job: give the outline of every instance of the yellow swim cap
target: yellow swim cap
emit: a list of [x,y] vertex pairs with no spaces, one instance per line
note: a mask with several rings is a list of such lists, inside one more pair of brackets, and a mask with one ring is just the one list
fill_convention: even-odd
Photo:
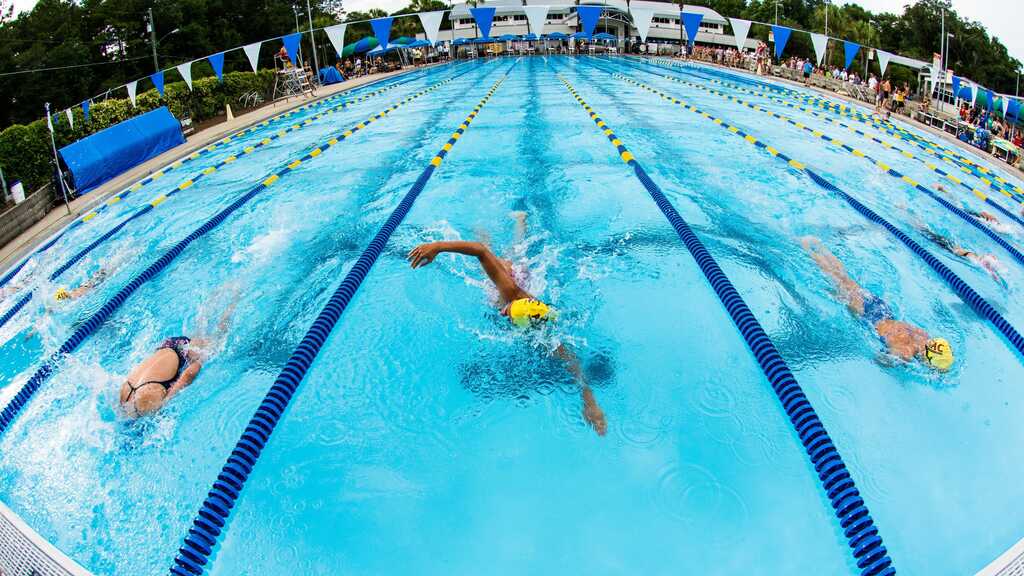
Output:
[[952,348],[948,341],[942,338],[932,338],[926,343],[925,350],[925,356],[929,365],[941,371],[947,371],[952,366],[954,359]]
[[56,301],[60,301],[72,298],[71,295],[64,287],[60,287],[56,292],[54,296]]
[[544,303],[534,299],[524,298],[511,301],[508,310],[508,314],[512,323],[520,327],[528,327],[534,322],[548,319],[551,311],[549,307]]

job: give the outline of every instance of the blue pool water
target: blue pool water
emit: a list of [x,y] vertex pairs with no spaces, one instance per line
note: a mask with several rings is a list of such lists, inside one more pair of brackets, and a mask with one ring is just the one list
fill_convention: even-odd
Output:
[[[1023,267],[987,236],[907,184],[791,125],[666,76],[733,94],[836,137],[931,188],[940,179],[924,165],[814,116],[711,80],[757,89],[760,80],[705,67],[675,68],[622,59],[537,58],[471,62],[435,68],[285,135],[196,182],[100,246],[53,284],[45,278],[72,253],[184,179],[281,129],[268,125],[156,180],[72,231],[25,268],[15,281],[38,295],[0,330],[4,405],[80,324],[168,249],[267,176],[376,113],[434,86],[288,173],[182,252],[167,268],[139,288],[41,387],[0,440],[0,497],[45,537],[96,574],[166,574],[197,511],[242,431],[299,341],[381,225],[449,137],[496,82],[508,74],[431,178],[322,348],[242,491],[208,572],[212,574],[551,573],[853,574],[860,573],[805,450],[752,354],[690,254],[639,181],[559,78],[569,83],[628,147],[718,261],[789,364],[848,466],[900,574],[973,574],[1023,536],[1020,443],[1024,357],[906,246],[800,172],[703,117],[615,76],[621,75],[687,102],[799,160],[909,234],[985,298],[1014,326],[1024,326]],[[872,331],[846,311],[799,242],[815,234],[842,259],[852,276],[892,305],[897,315],[949,340],[957,352],[955,369],[940,375],[916,365],[889,366]],[[231,302],[239,303],[198,380],[155,417],[131,426],[117,411],[117,392],[125,374],[166,336],[210,332]],[[493,307],[495,295],[475,261],[444,255],[424,269],[411,271],[403,256],[421,241],[480,238],[529,269],[528,289],[556,305],[561,315],[549,330],[527,337],[508,329]],[[599,438],[582,420],[579,391],[563,367],[544,353],[561,341],[576,351],[610,424],[607,437]],[[1006,285],[929,243],[915,228],[924,224],[975,251],[998,255]],[[53,301],[56,286],[76,286],[101,267],[112,272],[95,291],[68,305]],[[526,240],[515,240],[512,211],[527,212]],[[1010,223],[1000,234],[1020,250],[1023,229]],[[962,188],[948,187],[974,211],[986,206]],[[843,119],[870,134],[899,143],[870,126]],[[1019,211],[1018,201],[993,192],[995,201]],[[318,113],[313,107],[287,120],[286,127]]]

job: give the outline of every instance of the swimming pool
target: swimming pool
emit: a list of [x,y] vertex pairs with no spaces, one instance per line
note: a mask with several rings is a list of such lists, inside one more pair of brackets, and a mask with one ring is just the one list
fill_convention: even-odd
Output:
[[[193,563],[186,536],[215,480],[229,491],[235,479],[221,470],[247,425],[346,276],[369,271],[311,364],[240,494],[207,571],[212,574],[543,573],[766,573],[861,574],[825,488],[790,418],[727,310],[651,192],[651,184],[671,203],[724,272],[788,365],[838,449],[898,572],[906,574],[967,574],[977,571],[1024,535],[1014,505],[1021,500],[1021,355],[1011,338],[898,237],[821,182],[840,189],[933,255],[1011,326],[1022,326],[1021,264],[1006,247],[923,192],[944,179],[956,203],[978,210],[996,204],[1017,212],[1022,195],[980,171],[1010,198],[976,176],[964,158],[926,154],[923,133],[876,124],[800,93],[733,72],[624,59],[530,57],[476,61],[435,68],[365,88],[240,136],[140,188],[68,232],[11,280],[38,294],[1,328],[4,406],[109,301],[135,286],[46,378],[0,436],[0,492],[4,501],[45,537],[96,574],[161,573]],[[877,336],[833,298],[830,284],[799,245],[808,234],[821,238],[865,287],[889,301],[897,315],[948,338],[958,355],[953,370],[942,375],[916,365],[883,366]],[[192,387],[143,425],[128,425],[117,411],[117,391],[124,374],[167,336],[209,330],[232,300],[238,302],[225,340]],[[494,296],[475,262],[445,255],[423,270],[410,270],[403,256],[419,242],[442,239],[482,239],[529,267],[528,288],[559,308],[555,325],[529,338],[508,329],[491,304]],[[542,352],[558,341],[575,348],[609,422],[608,436],[599,439],[581,418],[579,391],[562,366]],[[922,224],[1002,261],[1004,283],[936,247],[917,230]],[[178,190],[85,255],[56,282],[47,278],[75,253],[161,196]],[[76,286],[102,267],[110,274],[93,292],[66,305],[53,301],[57,286]],[[420,194],[385,243],[372,241],[410,191]],[[1021,227],[1003,213],[999,238],[1018,251]],[[929,163],[988,194],[990,204],[929,167]],[[527,212],[527,235],[517,245],[511,211]],[[165,253],[194,236],[163,268],[146,273]],[[379,258],[366,269],[366,247],[380,247]],[[228,209],[218,226],[193,234]],[[343,100],[352,105],[315,117]],[[859,155],[821,138],[840,139]]]

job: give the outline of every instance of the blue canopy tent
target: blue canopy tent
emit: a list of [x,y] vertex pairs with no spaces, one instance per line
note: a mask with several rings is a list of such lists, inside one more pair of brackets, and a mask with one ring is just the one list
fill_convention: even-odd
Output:
[[498,37],[498,40],[505,41],[514,41],[518,39],[518,37],[514,35],[509,34],[505,34]]
[[577,32],[572,35],[571,38],[579,40],[580,39],[588,39],[589,35],[584,32]]
[[465,38],[459,38],[455,40],[453,44],[457,46],[459,45],[463,45],[469,43],[469,40]]
[[609,41],[617,41],[617,37],[611,34],[602,32],[600,33],[594,34],[593,38],[594,40]]
[[60,156],[72,174],[72,182],[78,194],[86,193],[127,170],[141,163],[185,142],[180,123],[170,112],[167,107],[161,107],[95,133],[60,149]]
[[537,35],[532,33],[528,33],[522,37],[523,40],[528,41],[535,41],[539,40]]
[[430,47],[432,46],[430,42],[425,40],[417,40],[407,45],[407,48],[417,48]]
[[566,40],[570,37],[564,33],[558,32],[554,32],[547,35],[548,38],[558,40]]
[[359,54],[367,52],[379,46],[378,40],[373,36],[368,36],[346,46],[343,51],[342,56],[346,57],[352,54]]

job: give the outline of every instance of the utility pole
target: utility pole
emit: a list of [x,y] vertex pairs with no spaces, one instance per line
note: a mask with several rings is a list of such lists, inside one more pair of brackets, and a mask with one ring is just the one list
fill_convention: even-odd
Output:
[[159,69],[157,50],[157,44],[154,19],[151,7],[147,11],[149,23],[149,28],[151,39],[152,52],[155,72],[159,72],[160,68]]
[[825,0],[824,5],[825,14],[824,23],[824,34],[826,37],[825,48],[825,52],[823,60],[824,65],[827,67],[828,65],[828,23],[829,8],[830,0]]
[[313,51],[315,69],[314,76],[319,84],[319,72],[320,68],[319,66],[316,46],[315,41],[309,0],[306,0],[307,6],[307,13],[309,25],[309,29]]
[[779,0],[775,0],[774,4],[775,12],[774,23],[777,27],[778,23],[778,6]]

